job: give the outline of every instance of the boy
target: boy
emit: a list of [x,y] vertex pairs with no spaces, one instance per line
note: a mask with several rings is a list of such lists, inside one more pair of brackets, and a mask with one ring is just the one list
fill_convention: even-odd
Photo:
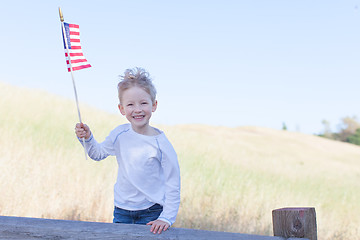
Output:
[[180,172],[176,152],[162,131],[149,125],[149,120],[157,107],[156,90],[147,72],[140,68],[127,69],[118,86],[119,106],[120,113],[126,117],[129,123],[117,126],[101,144],[97,142],[86,124],[77,123],[75,128],[78,139],[85,138],[87,151],[91,159],[99,161],[110,155],[115,155],[118,163],[118,172],[117,181],[114,187],[114,223],[126,223],[151,225],[150,231],[154,233],[160,233],[167,230],[175,221],[180,202]]

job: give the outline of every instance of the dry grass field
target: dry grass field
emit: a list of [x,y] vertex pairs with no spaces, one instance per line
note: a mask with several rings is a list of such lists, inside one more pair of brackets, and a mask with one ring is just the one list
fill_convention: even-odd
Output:
[[[251,234],[272,235],[271,211],[276,208],[289,207],[316,207],[319,240],[353,239],[360,235],[360,147],[305,134],[255,127],[231,128],[201,125],[157,126],[164,131],[178,152],[182,181],[182,198],[176,227],[247,233]],[[36,90],[28,90],[0,83],[0,215],[111,222],[113,207],[113,187],[117,171],[116,161],[113,157],[100,162],[85,159],[84,152],[74,135],[74,125],[78,120],[74,101],[61,98]],[[108,114],[81,104],[83,119],[91,128],[98,141],[102,141],[112,128],[126,121],[122,116]]]

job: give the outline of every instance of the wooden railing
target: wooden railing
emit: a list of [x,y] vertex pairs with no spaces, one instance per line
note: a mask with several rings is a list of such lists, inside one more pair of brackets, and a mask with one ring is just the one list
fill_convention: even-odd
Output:
[[[283,236],[266,236],[224,232],[206,231],[202,230],[175,228],[171,228],[167,231],[160,234],[154,234],[149,231],[150,227],[143,225],[118,224],[106,223],[77,221],[61,220],[32,218],[0,216],[0,239],[21,239],[25,240],[36,239],[89,239],[144,240],[158,239],[169,240],[231,240],[290,240],[301,239],[292,237],[303,227],[305,227],[300,233],[304,236],[301,240],[316,240],[316,238],[310,238],[306,237],[306,228],[310,226],[306,221],[309,221],[307,212],[309,209],[287,209],[273,210],[273,219],[284,223],[282,215],[286,217],[290,222],[285,223],[286,226],[290,226],[290,231],[283,231],[291,235]],[[275,225],[280,226],[283,224],[274,224],[274,232],[276,235]]]

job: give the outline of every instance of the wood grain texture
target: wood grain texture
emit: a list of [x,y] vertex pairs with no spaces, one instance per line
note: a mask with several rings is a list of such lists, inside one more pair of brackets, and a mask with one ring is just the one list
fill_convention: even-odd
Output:
[[280,236],[286,238],[296,237],[297,238],[307,238],[311,240],[317,240],[317,234],[316,215],[315,208],[283,208],[279,209],[273,210],[273,226],[274,236]]
[[217,239],[226,240],[286,240],[281,237],[254,235],[235,233],[207,231],[190,229],[172,228],[160,235],[149,232],[150,227],[143,225],[117,224],[107,223],[57,220],[33,218],[11,217],[0,216],[0,239],[23,239],[21,240],[44,239],[58,240],[67,239],[102,239],[113,240],[149,240],[153,239],[172,240],[213,240]]

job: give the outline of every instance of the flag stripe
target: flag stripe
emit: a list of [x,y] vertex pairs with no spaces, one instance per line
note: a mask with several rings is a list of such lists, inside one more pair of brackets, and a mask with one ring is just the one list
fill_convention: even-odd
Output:
[[[79,49],[69,49],[69,52],[72,53],[82,53],[81,48]],[[67,54],[67,52],[65,49],[65,54]]]
[[[83,56],[83,53],[74,53],[70,52],[70,56],[71,60],[73,57],[82,56]],[[68,55],[69,54],[65,53],[65,56],[68,57]]]
[[73,50],[81,49],[81,46],[74,46],[73,44],[72,49]]
[[68,24],[70,28],[79,28],[79,25],[75,24]]
[[91,67],[91,65],[89,64],[85,64],[87,65],[82,65],[73,67],[73,70],[75,67],[75,70],[78,70]]
[[[84,65],[77,67],[72,67],[73,72],[74,71],[83,69],[91,67],[91,65],[89,64],[85,65]],[[71,71],[69,65],[68,68],[69,73]]]
[[72,43],[77,43],[75,42],[80,43],[80,39],[75,39],[74,38],[70,39],[71,44]]
[[[72,64],[80,63],[85,62],[87,62],[87,60],[85,59],[72,59]],[[66,61],[68,65],[69,63],[70,65],[69,60]]]
[[70,31],[70,35],[80,35],[80,32],[76,31]]
[[[73,71],[91,67],[91,66],[87,61],[82,52],[82,50],[80,40],[80,36],[79,25],[74,24],[64,23],[65,33],[65,37],[63,33],[63,36],[64,46],[66,61],[68,69],[68,71],[71,71],[70,68],[71,67]],[[65,43],[67,43],[70,57],[70,59],[69,58]],[[71,65],[70,67],[70,62],[71,60]]]

